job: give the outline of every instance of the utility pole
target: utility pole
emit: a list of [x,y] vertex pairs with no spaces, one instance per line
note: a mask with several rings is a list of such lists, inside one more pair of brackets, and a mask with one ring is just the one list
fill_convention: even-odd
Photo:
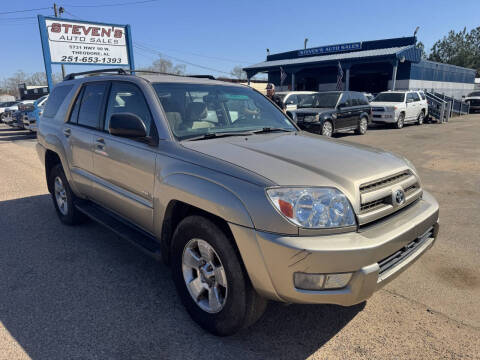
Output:
[[[57,5],[55,2],[53,5],[54,15],[56,18],[60,16],[64,11],[63,7],[60,6],[57,10]],[[62,78],[65,78],[65,68],[63,63],[61,66],[62,74]]]
[[307,38],[305,38],[304,41],[304,49],[308,48],[307,47],[307,43],[309,39]]

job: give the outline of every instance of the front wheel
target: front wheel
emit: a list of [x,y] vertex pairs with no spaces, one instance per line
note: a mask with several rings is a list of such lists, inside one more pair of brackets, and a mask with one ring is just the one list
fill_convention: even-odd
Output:
[[238,254],[231,241],[217,225],[208,219],[201,216],[192,215],[182,220],[175,230],[172,246],[172,266],[173,278],[180,297],[189,315],[204,329],[216,335],[223,336],[230,335],[245,327],[254,323],[263,313],[266,307],[267,301],[259,296],[254,290],[242,265]]
[[355,133],[359,135],[363,135],[367,132],[368,126],[368,122],[367,118],[363,117],[362,117],[359,122],[358,128],[356,129]]
[[399,129],[403,128],[404,124],[405,115],[402,112],[401,115],[400,113],[397,121],[395,125],[397,129]]
[[331,137],[333,133],[333,126],[331,122],[329,121],[324,121],[323,126],[322,124],[321,135],[328,137]]

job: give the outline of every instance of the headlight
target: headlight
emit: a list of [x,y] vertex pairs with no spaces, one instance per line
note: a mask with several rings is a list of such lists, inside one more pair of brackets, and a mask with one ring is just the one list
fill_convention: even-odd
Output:
[[285,217],[296,225],[305,228],[331,228],[351,226],[355,225],[355,217],[351,206],[345,195],[335,188],[318,187],[314,188],[271,188],[266,191],[269,198],[277,210]]
[[388,106],[384,108],[386,109],[384,110],[389,111],[393,111],[397,110],[397,106]]
[[317,115],[308,115],[304,117],[304,122],[315,122],[319,120],[319,114],[315,114]]

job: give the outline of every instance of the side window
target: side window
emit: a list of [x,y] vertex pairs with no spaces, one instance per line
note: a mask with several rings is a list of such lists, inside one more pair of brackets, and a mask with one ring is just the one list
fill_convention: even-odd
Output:
[[105,83],[93,83],[85,86],[82,97],[79,111],[78,116],[78,125],[80,125],[91,128],[99,129],[100,127],[101,112],[103,107],[103,101],[105,94],[107,86]]
[[412,94],[414,101],[420,101],[420,97],[419,97],[418,93],[414,92],[416,93],[412,93]]
[[69,122],[70,123],[77,124],[78,122],[78,116],[81,100],[82,102],[82,99],[84,88],[82,88],[79,93],[75,101],[75,103],[70,115]]
[[422,100],[425,100],[426,98],[425,94],[422,92],[419,93]]
[[296,95],[293,94],[289,96],[286,100],[285,104],[288,105],[294,105],[298,103],[298,100]]
[[358,106],[359,105],[369,105],[368,99],[367,99],[365,95],[361,93],[357,93]]
[[408,93],[407,96],[407,102],[411,102],[414,101],[413,93]]
[[110,119],[113,114],[124,113],[131,113],[136,115],[144,121],[147,131],[147,136],[150,136],[152,125],[152,117],[144,96],[140,89],[135,84],[124,82],[113,82],[112,85],[108,102],[105,120],[104,128],[108,133]]
[[66,97],[73,87],[73,85],[65,85],[63,86],[59,86],[55,87],[50,95],[45,108],[44,112],[43,117],[51,118],[55,117],[56,114],[59,108],[62,104]]
[[352,104],[350,96],[348,92],[343,92],[345,93],[342,93],[339,105],[344,107],[348,107],[352,106]]
[[351,102],[351,106],[357,106],[361,105],[361,100],[360,102],[359,94],[357,93],[350,93]]

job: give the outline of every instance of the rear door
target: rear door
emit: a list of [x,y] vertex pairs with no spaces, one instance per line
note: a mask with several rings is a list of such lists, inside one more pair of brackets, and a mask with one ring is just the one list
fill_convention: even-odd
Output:
[[350,92],[351,106],[352,104],[351,112],[351,116],[349,120],[349,126],[356,126],[359,124],[360,116],[363,112],[365,108],[364,100],[364,96],[361,94],[357,92]]
[[115,113],[131,113],[136,115],[144,121],[149,136],[156,136],[156,129],[149,107],[141,89],[131,82],[113,81],[111,87],[107,102],[102,131],[97,132],[94,139],[94,153],[93,157],[95,180],[95,200],[102,205],[132,222],[147,231],[153,232],[153,198],[155,171],[156,149],[148,144],[135,140],[112,135],[108,132],[110,117]]
[[[67,139],[68,145],[67,151],[69,152],[70,164],[72,177],[80,193],[90,198],[94,196],[93,185],[93,139],[95,132],[99,127],[103,101],[106,91],[106,83],[104,82],[85,84],[78,93],[68,121],[63,124],[63,136]],[[46,106],[51,105],[53,94],[52,94]]]

